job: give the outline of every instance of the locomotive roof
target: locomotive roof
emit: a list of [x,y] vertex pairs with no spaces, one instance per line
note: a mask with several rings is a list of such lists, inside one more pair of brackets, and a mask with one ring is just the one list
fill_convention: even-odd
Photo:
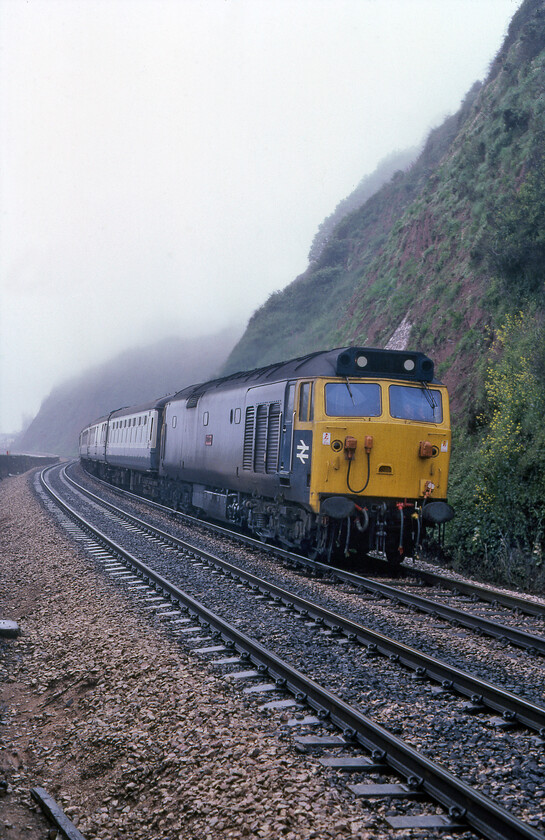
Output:
[[227,389],[242,385],[253,386],[261,384],[269,384],[286,380],[327,376],[350,378],[389,378],[412,382],[435,382],[433,361],[421,352],[389,350],[353,346],[321,351],[247,371],[240,371],[224,377],[188,386],[173,395],[163,397],[141,405],[119,408],[91,422],[83,430],[111,419],[161,407],[174,399],[186,399],[196,405],[201,395],[215,389]]
[[314,353],[247,371],[240,371],[224,377],[185,387],[169,399],[185,399],[197,401],[203,393],[217,389],[227,389],[241,385],[254,386],[260,384],[268,384],[286,380],[327,376],[389,378],[415,382],[434,382],[434,366],[432,360],[420,352],[389,350],[360,347],[343,347]]

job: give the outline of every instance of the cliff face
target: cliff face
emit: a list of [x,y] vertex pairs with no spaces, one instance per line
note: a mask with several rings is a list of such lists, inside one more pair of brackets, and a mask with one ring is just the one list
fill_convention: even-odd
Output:
[[76,454],[80,431],[87,423],[119,407],[143,403],[177,391],[190,384],[216,376],[235,341],[235,335],[228,331],[208,338],[185,340],[176,338],[166,339],[156,344],[127,351],[103,365],[95,367],[56,388],[44,401],[38,413],[26,431],[13,442],[11,449],[17,452],[34,452],[72,456]]
[[[524,289],[509,280],[500,256],[506,210],[520,193],[521,187],[542,170],[545,145],[545,7],[543,0],[526,0],[514,17],[507,36],[484,84],[476,83],[468,93],[458,113],[431,133],[419,158],[406,172],[396,172],[390,181],[337,225],[315,263],[283,291],[275,294],[254,314],[244,335],[228,359],[225,371],[264,363],[329,346],[354,343],[385,347],[403,323],[406,343],[433,356],[452,393],[455,412],[470,419],[479,408],[482,360],[495,328],[506,312],[532,297],[542,307],[542,283]],[[523,223],[524,209],[521,205],[518,223]],[[527,213],[542,213],[533,206]]]

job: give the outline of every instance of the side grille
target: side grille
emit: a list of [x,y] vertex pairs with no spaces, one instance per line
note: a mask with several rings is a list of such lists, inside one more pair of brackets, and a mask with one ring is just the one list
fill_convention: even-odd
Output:
[[266,460],[266,473],[275,473],[278,469],[280,434],[280,421],[281,415],[279,403],[272,403],[269,408],[267,443]]
[[243,454],[243,470],[251,470],[253,467],[253,451],[254,429],[254,424],[255,410],[253,406],[248,406],[246,409]]
[[278,464],[280,441],[280,422],[281,418],[280,403],[273,403],[246,407],[243,453],[243,470],[252,470],[257,473],[275,473],[278,468]]
[[268,423],[268,404],[262,404],[257,406],[255,438],[254,461],[254,471],[258,473],[264,473],[266,469],[267,437]]

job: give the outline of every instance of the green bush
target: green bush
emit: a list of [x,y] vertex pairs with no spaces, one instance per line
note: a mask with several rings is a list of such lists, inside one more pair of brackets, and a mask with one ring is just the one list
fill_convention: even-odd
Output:
[[515,585],[545,585],[545,570],[542,566],[545,549],[545,337],[542,315],[532,311],[506,317],[492,345],[486,383],[487,407],[474,434],[459,433],[455,442],[456,457],[453,463],[450,498],[458,514],[449,530],[447,550],[457,563],[480,571],[492,579]]

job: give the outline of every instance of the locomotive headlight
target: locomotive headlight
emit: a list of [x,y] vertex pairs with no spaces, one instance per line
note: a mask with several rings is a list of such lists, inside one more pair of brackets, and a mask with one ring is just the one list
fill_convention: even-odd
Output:
[[368,362],[368,358],[364,355],[358,355],[355,360],[357,366],[361,369],[365,368],[367,366]]
[[408,372],[410,372],[414,371],[415,367],[415,361],[409,358],[404,361],[403,365],[404,369]]

